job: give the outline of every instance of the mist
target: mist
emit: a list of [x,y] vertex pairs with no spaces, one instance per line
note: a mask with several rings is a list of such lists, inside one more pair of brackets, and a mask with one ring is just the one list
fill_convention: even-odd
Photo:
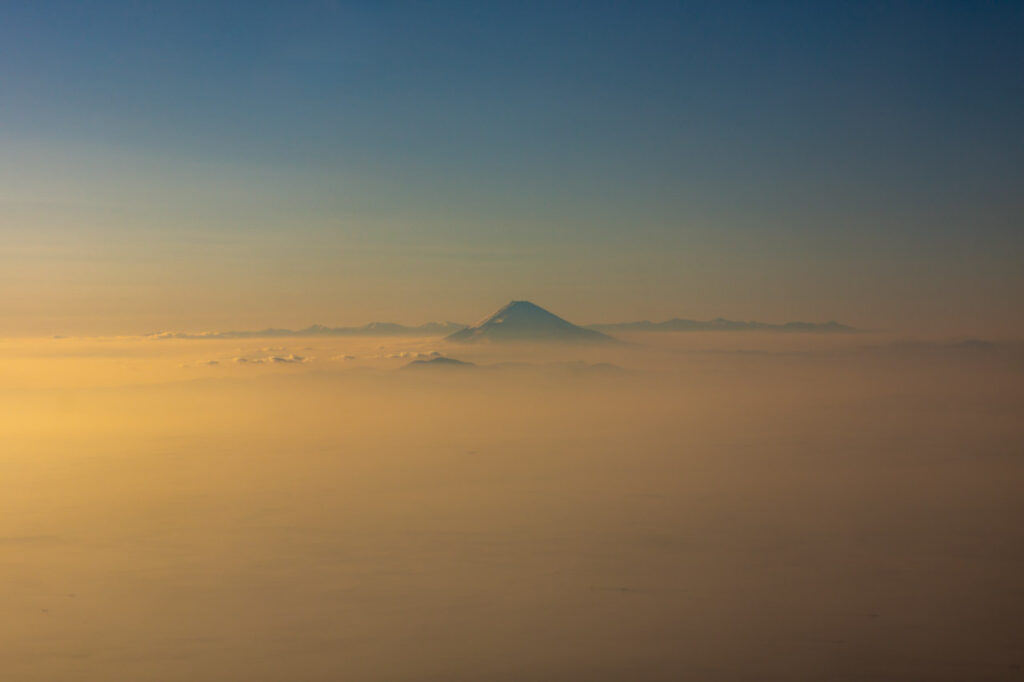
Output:
[[[810,680],[814,679],[1009,680],[1021,675],[1024,452],[1024,350],[1019,344],[901,343],[875,336],[635,334],[612,346],[452,345],[433,339],[156,340],[142,338],[11,340],[0,343],[0,464],[5,490],[0,502],[0,665],[7,679],[31,681],[526,680]],[[408,364],[442,356],[473,365]]]

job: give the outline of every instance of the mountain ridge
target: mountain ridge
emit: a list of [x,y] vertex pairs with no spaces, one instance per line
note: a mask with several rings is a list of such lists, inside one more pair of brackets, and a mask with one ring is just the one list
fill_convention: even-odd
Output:
[[146,335],[150,338],[163,339],[231,339],[254,338],[271,338],[296,336],[442,336],[467,327],[463,324],[449,321],[431,322],[416,326],[410,326],[389,322],[373,322],[357,327],[329,327],[317,324],[298,330],[278,328],[267,328],[262,330],[211,332],[164,332]]
[[853,333],[861,330],[833,321],[817,323],[794,321],[779,324],[765,323],[753,321],[737,321],[720,318],[704,321],[677,318],[673,318],[662,322],[652,322],[647,320],[632,322],[587,325],[587,328],[600,331],[620,332],[639,331],[659,332],[670,331],[767,331],[795,333],[802,332],[831,333]]

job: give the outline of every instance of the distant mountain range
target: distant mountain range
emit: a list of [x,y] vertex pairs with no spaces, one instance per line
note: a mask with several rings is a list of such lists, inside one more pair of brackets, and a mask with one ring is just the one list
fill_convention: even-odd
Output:
[[598,331],[577,326],[550,312],[528,301],[513,301],[477,324],[457,331],[447,336],[446,341],[462,343],[524,341],[545,341],[599,343],[614,342],[612,338]]
[[251,331],[202,332],[197,333],[177,332],[165,332],[148,335],[152,338],[181,339],[232,339],[255,338],[335,336],[444,336],[467,326],[452,322],[432,322],[417,326],[407,326],[395,323],[382,323],[376,322],[357,327],[328,327],[316,324],[304,329],[296,330],[273,328]]
[[848,333],[858,331],[854,328],[832,321],[824,323],[792,322],[781,324],[773,324],[750,321],[736,321],[719,318],[706,321],[674,318],[663,322],[639,321],[635,322],[589,325],[589,329],[607,332],[654,332],[677,331],[750,331]]
[[615,341],[606,332],[756,331],[819,333],[851,333],[859,330],[833,321],[822,323],[796,322],[773,324],[750,321],[736,321],[719,318],[703,321],[676,318],[661,322],[642,321],[578,326],[528,301],[513,301],[477,324],[469,326],[454,322],[432,322],[417,326],[408,326],[395,323],[372,323],[357,327],[330,327],[315,325],[297,330],[274,328],[252,331],[200,332],[165,332],[148,335],[157,339],[227,339],[334,336],[380,336],[443,337],[449,341],[463,343],[521,341],[560,341],[592,343],[603,343]]

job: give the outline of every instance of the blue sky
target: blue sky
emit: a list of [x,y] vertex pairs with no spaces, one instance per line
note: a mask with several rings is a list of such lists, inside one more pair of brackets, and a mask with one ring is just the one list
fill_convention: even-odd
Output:
[[[1014,258],[1021,255],[1024,84],[1024,3],[624,3],[596,2],[368,3],[320,2],[11,3],[0,25],[0,166],[0,229],[9,232],[7,261],[21,268],[0,283],[18,289],[22,306],[7,312],[32,329],[85,323],[66,311],[92,309],[103,330],[139,326],[127,310],[149,308],[180,326],[280,321],[292,313],[324,322],[359,322],[368,316],[457,317],[507,299],[540,296],[589,320],[642,316],[840,317],[860,324],[940,326],[942,296],[966,325],[1002,331],[1023,288]],[[165,292],[198,281],[213,287],[194,322],[175,312]],[[161,254],[149,277],[132,269],[148,252]],[[237,246],[219,268],[208,242]],[[145,288],[120,312],[114,290]],[[282,289],[308,302],[291,309],[272,299]],[[237,288],[217,297],[217,270]],[[60,285],[39,286],[56,269]],[[263,296],[267,309],[240,300]]]

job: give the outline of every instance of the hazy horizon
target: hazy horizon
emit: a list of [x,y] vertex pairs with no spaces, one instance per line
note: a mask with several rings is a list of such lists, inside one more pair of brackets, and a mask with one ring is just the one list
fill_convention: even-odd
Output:
[[[915,330],[906,328],[858,328],[831,317],[812,320],[802,318],[779,320],[725,318],[721,316],[698,319],[673,315],[665,318],[643,319],[636,317],[583,322],[576,321],[577,326],[619,334],[663,330],[683,334],[699,334],[718,331],[735,333],[776,332],[807,334],[849,333],[885,337],[895,340],[957,341],[964,340],[1021,341],[1016,335],[1002,336],[995,334],[986,339],[962,330],[958,333]],[[76,334],[64,332],[42,336],[24,333],[0,335],[0,338],[106,338],[129,337],[194,339],[198,340],[220,338],[263,338],[296,337],[353,333],[368,336],[376,334],[385,336],[411,334],[429,329],[427,336],[444,337],[457,328],[470,327],[488,319],[494,311],[486,315],[478,315],[468,321],[450,316],[410,323],[405,320],[375,318],[352,324],[325,324],[320,320],[292,328],[271,324],[256,325],[251,328],[177,328],[159,327],[105,334]],[[693,323],[689,326],[674,328],[666,326],[674,322]],[[524,299],[512,299],[504,305],[518,303],[535,304]],[[379,325],[401,328],[390,332],[379,329]],[[654,325],[647,329],[630,327],[639,324]],[[728,323],[728,327],[715,327],[716,324]]]

